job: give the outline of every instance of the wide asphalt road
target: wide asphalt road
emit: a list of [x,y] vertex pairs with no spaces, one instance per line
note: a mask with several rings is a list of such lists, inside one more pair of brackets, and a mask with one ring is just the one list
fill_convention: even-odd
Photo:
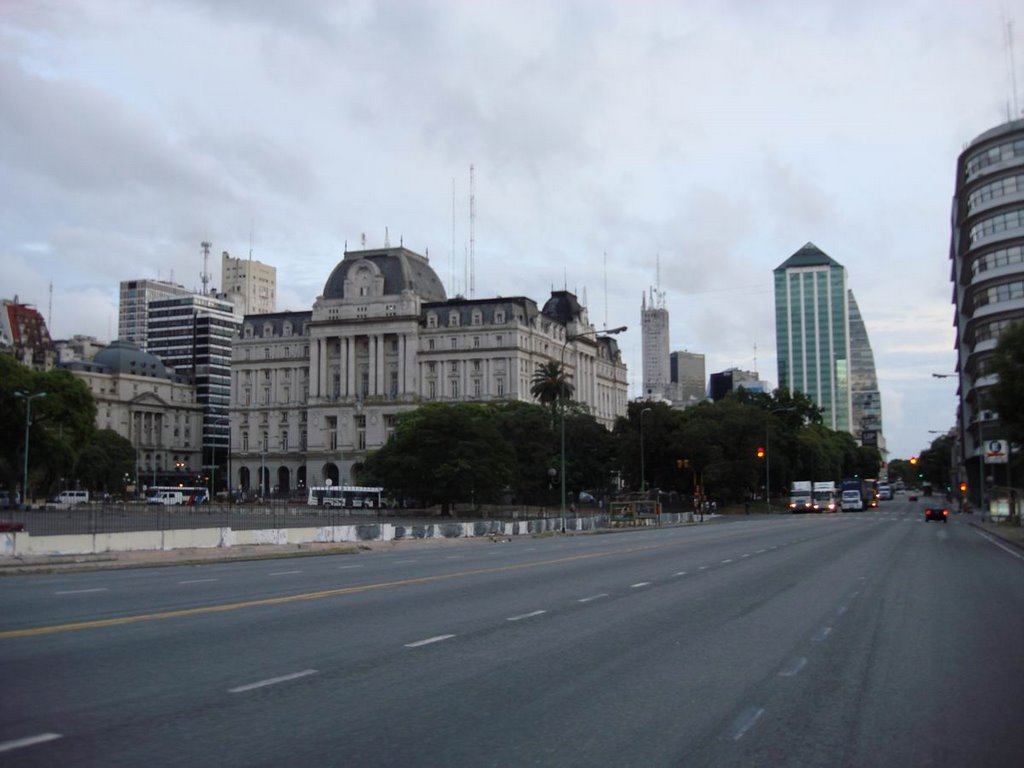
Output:
[[486,542],[316,558],[9,578],[0,581],[0,765],[60,766],[321,766],[1019,766],[1024,752],[1024,561],[1019,551],[995,541],[955,516],[946,524],[923,522],[923,504],[897,500],[869,513],[759,517],[615,534]]

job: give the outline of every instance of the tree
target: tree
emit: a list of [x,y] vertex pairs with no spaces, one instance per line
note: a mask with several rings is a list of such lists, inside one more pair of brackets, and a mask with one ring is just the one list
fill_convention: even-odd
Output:
[[109,429],[96,431],[95,437],[83,449],[78,458],[77,475],[84,486],[96,492],[119,493],[124,491],[125,477],[133,475],[135,463],[135,450],[131,442]]
[[1016,323],[1001,333],[992,362],[992,369],[998,376],[998,381],[991,389],[989,402],[999,414],[999,419],[1007,429],[1009,438],[1018,443],[1024,442],[1024,323]]
[[398,422],[393,437],[384,447],[368,456],[363,468],[364,476],[403,498],[414,498],[427,505],[439,503],[447,514],[455,502],[464,501],[475,503],[496,499],[509,485],[516,462],[515,452],[500,431],[492,407],[474,403],[429,404],[403,415]]
[[571,399],[574,392],[574,386],[570,381],[561,362],[550,361],[537,367],[531,381],[531,395],[541,403],[547,405],[551,408],[552,419],[554,418],[558,404]]

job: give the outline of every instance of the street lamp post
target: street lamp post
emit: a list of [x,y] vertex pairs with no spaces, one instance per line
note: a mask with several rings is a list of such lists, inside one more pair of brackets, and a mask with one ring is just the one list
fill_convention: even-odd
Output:
[[31,394],[27,392],[18,390],[14,393],[16,397],[25,399],[27,407],[26,414],[25,445],[24,449],[23,470],[22,493],[21,503],[24,507],[28,496],[28,468],[30,437],[30,429],[32,424],[31,409],[32,400],[36,398],[46,396],[47,392],[40,392]]
[[769,417],[766,423],[765,463],[766,469],[766,497],[768,512],[770,515],[772,510],[771,505],[770,470],[771,453],[770,444],[770,435],[771,415],[782,412],[791,412],[797,409],[793,406],[788,406],[769,410]]
[[652,408],[648,407],[641,410],[640,417],[640,446],[641,480],[641,493],[646,493],[645,467],[645,460],[643,420],[644,415],[652,410]]
[[[565,434],[565,403],[564,391],[559,391],[560,413],[560,506],[561,531],[565,533],[566,499],[566,457]],[[573,335],[567,334],[561,351],[560,372],[564,380],[565,374],[565,356],[567,345],[571,342],[591,335],[595,336],[599,334],[614,335],[627,331],[627,326],[621,326],[612,329],[592,330]]]

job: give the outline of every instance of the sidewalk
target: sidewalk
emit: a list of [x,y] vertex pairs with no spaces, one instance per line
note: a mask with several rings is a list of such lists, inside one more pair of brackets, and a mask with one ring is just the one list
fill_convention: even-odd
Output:
[[305,543],[301,544],[237,546],[229,548],[216,547],[169,550],[149,550],[123,551],[84,555],[58,555],[19,557],[0,557],[0,576],[24,574],[39,574],[109,569],[152,567],[291,558],[330,555],[357,555],[376,551],[411,550],[454,546],[458,544],[475,542],[492,543],[492,537],[407,539],[383,541],[366,541],[348,544],[330,543]]
[[974,520],[972,515],[962,515],[961,518],[966,520],[969,524],[992,535],[997,538],[1007,543],[1015,546],[1024,549],[1024,528],[1010,523],[998,523],[990,521]]

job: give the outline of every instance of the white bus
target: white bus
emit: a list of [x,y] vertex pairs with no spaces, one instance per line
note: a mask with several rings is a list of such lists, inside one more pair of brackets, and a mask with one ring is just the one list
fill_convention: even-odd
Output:
[[308,506],[338,507],[350,509],[380,509],[383,491],[382,487],[350,486],[316,486],[308,488]]
[[210,502],[209,493],[207,487],[159,486],[151,486],[146,489],[146,498],[147,504],[164,505],[183,505],[192,506]]

